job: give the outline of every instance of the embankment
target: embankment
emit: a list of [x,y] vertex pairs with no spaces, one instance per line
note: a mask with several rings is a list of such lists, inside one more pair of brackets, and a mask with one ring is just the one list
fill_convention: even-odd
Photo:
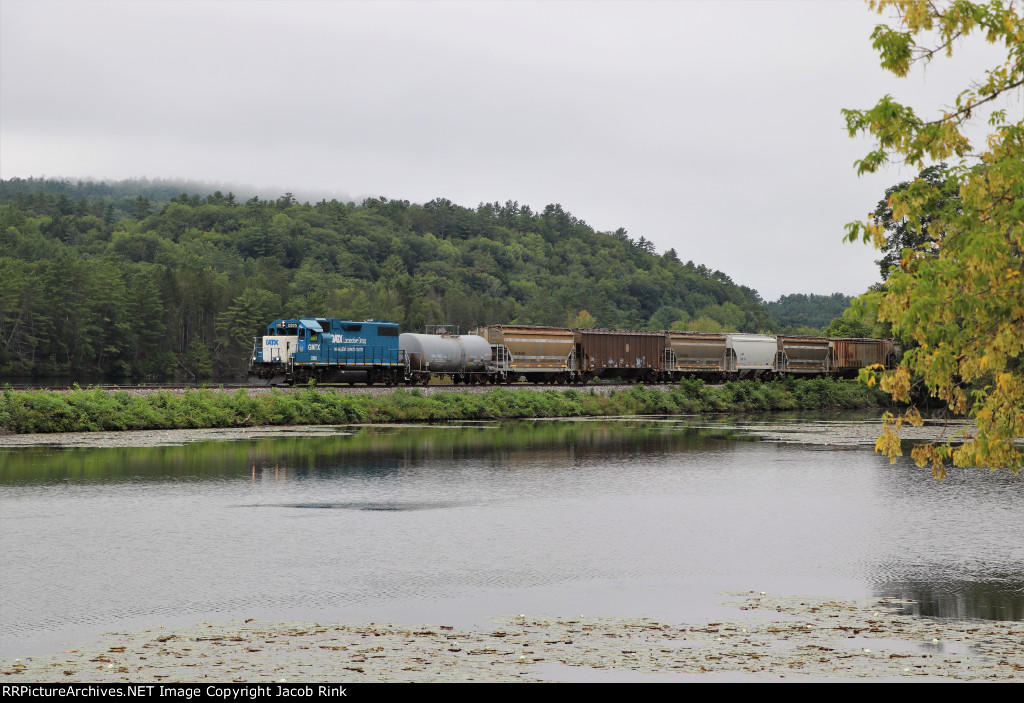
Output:
[[256,395],[243,389],[232,392],[206,389],[136,395],[123,391],[73,388],[66,392],[4,390],[0,395],[0,433],[36,433],[236,427],[275,425],[381,423],[599,416],[696,414],[804,410],[828,411],[886,406],[888,396],[855,382],[829,379],[787,380],[774,382],[740,381],[711,387],[698,380],[686,380],[671,388],[637,386],[608,392],[591,389],[540,390],[496,388],[483,393],[445,392],[426,394],[416,388],[378,395],[338,393],[329,388],[277,389]]

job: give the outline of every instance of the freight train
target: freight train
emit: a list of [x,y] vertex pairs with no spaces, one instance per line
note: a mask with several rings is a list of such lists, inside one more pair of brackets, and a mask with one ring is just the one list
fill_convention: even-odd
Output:
[[463,336],[442,331],[434,334],[401,333],[396,323],[374,320],[357,321],[323,318],[276,320],[268,325],[263,336],[255,338],[249,369],[249,383],[264,385],[307,383],[428,384],[432,377],[447,375],[457,384],[509,384],[520,380],[552,384],[585,383],[600,378],[649,383],[674,382],[689,376],[715,381],[743,378],[771,378],[788,375],[853,377],[864,366],[879,364],[891,368],[900,351],[891,339],[831,338],[809,336],[563,328],[520,325],[484,325]]

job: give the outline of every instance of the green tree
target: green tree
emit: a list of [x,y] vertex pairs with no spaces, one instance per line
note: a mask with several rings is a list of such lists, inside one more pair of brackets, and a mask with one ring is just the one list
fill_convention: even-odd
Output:
[[27,374],[33,372],[37,354],[46,348],[45,337],[52,326],[41,281],[34,271],[36,267],[11,258],[0,257],[0,374]]
[[887,322],[879,320],[878,296],[870,292],[852,300],[850,305],[843,313],[832,320],[822,331],[825,336],[832,337],[887,338],[892,337],[892,326]]
[[915,180],[927,183],[930,188],[930,193],[937,201],[923,205],[915,223],[907,217],[893,218],[893,196],[905,191],[911,186],[911,182],[902,182],[887,189],[884,198],[878,203],[872,217],[872,223],[885,229],[885,245],[880,248],[883,258],[876,262],[879,266],[882,279],[887,280],[892,269],[900,267],[904,250],[908,249],[914,252],[935,253],[935,244],[928,228],[935,214],[944,211],[953,199],[957,199],[956,182],[949,179],[945,163],[926,167]]
[[829,296],[813,294],[793,294],[781,296],[777,301],[765,303],[771,317],[776,331],[789,327],[807,327],[820,329],[826,326],[830,321],[839,316],[850,306],[851,297],[837,292]]
[[[891,196],[892,218],[905,221],[915,235],[927,221],[931,250],[904,249],[883,290],[877,294],[880,318],[891,322],[896,333],[913,339],[919,346],[908,351],[899,367],[881,374],[880,385],[897,400],[909,400],[916,378],[955,412],[971,412],[976,428],[957,437],[963,444],[919,445],[912,452],[918,466],[931,465],[934,476],[944,478],[946,465],[1008,467],[1016,472],[1024,460],[1018,441],[1024,434],[1024,375],[1019,358],[1024,347],[1024,122],[1019,102],[1024,78],[1024,19],[1011,1],[933,3],[925,0],[879,0],[870,4],[880,13],[891,9],[899,16],[896,25],[878,24],[872,36],[884,69],[905,77],[913,66],[960,51],[960,40],[975,32],[1006,48],[1006,60],[986,71],[984,78],[957,94],[953,105],[929,121],[887,95],[869,110],[843,110],[850,135],[869,135],[875,148],[855,164],[859,173],[874,172],[894,157],[921,169],[927,161],[951,160],[949,180],[939,185],[920,178]],[[899,418],[889,417],[875,447],[893,459],[901,453],[898,432],[903,422],[920,423],[920,415],[913,406]],[[885,245],[884,225],[875,220],[848,224],[846,237]],[[980,149],[972,146],[965,129],[971,119],[989,111],[987,140]],[[942,198],[945,187],[955,188],[956,199]],[[869,384],[876,377],[862,371]]]
[[[254,338],[261,335],[267,324],[280,314],[281,304],[280,296],[270,291],[248,287],[242,294],[234,298],[230,307],[216,316],[216,345],[215,349],[221,369],[228,373],[241,373],[246,365],[249,353],[253,346]],[[309,310],[302,314],[311,314]]]
[[823,334],[828,337],[838,337],[865,338],[871,336],[871,327],[862,320],[844,314],[844,315],[834,318],[823,330]]
[[707,316],[702,316],[689,322],[686,327],[686,331],[712,333],[735,332],[735,328],[728,328],[724,326],[719,322]]
[[668,329],[676,331],[687,331],[690,320],[689,316],[686,312],[682,312],[678,319],[672,322]]
[[142,220],[149,216],[152,210],[150,200],[142,195],[138,195],[135,201],[135,216],[137,220]]

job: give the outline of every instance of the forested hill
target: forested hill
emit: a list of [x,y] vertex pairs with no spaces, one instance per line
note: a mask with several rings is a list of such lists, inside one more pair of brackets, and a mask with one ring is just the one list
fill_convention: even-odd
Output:
[[834,293],[828,296],[824,295],[795,293],[781,296],[779,300],[766,303],[767,308],[779,331],[790,328],[799,328],[819,330],[825,327],[834,319],[841,316],[851,303],[853,297],[840,293]]
[[244,369],[256,333],[272,318],[304,316],[388,319],[417,332],[433,322],[459,325],[463,331],[484,322],[648,328],[705,327],[757,332],[772,326],[758,292],[732,282],[725,274],[679,259],[674,249],[659,256],[644,237],[634,240],[623,230],[601,233],[554,204],[537,213],[514,202],[480,204],[474,210],[439,198],[422,205],[384,198],[368,199],[359,205],[335,201],[300,203],[289,193],[275,200],[240,199],[218,191],[167,195],[165,181],[133,192],[128,181],[112,185],[36,179],[0,181],[0,375],[120,375],[224,377]]

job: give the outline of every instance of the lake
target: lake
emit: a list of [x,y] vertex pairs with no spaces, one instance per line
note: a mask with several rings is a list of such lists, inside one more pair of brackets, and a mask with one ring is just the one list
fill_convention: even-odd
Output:
[[[423,622],[471,626],[508,613],[644,616],[670,621],[714,617],[723,591],[748,590],[845,598],[887,596],[914,599],[913,612],[944,617],[1020,620],[1024,617],[1024,540],[1021,535],[1024,483],[1009,472],[955,469],[943,483],[905,459],[894,465],[860,445],[762,441],[736,422],[654,418],[636,420],[542,421],[431,427],[339,427],[313,437],[290,436],[151,447],[71,448],[48,446],[0,448],[0,652],[5,658],[52,650],[64,642],[95,638],[103,632],[226,619]],[[775,419],[767,425],[790,430],[799,421]]]

